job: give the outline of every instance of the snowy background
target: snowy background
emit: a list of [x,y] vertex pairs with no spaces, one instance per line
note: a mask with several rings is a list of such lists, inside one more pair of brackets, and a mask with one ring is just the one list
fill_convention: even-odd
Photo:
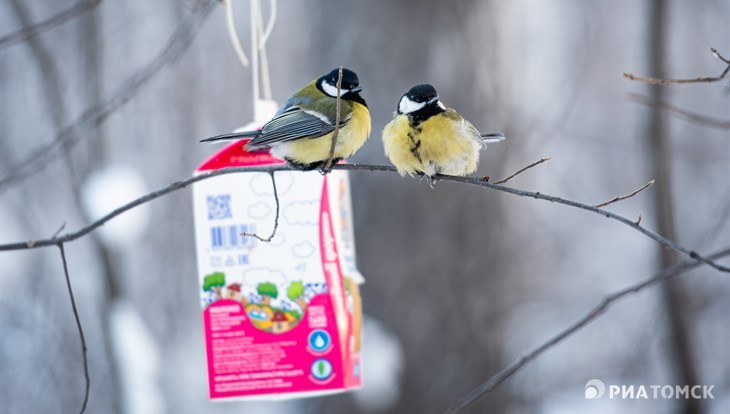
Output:
[[[660,246],[632,229],[599,216],[547,202],[442,182],[432,191],[426,183],[383,173],[351,174],[359,268],[368,281],[363,285],[365,390],[341,395],[273,403],[209,403],[197,282],[190,190],[178,191],[125,214],[90,235],[65,246],[88,346],[92,384],[88,413],[436,413],[514,360],[578,319],[607,294],[648,277],[660,269]],[[594,204],[630,191],[651,180],[650,109],[628,98],[630,93],[649,94],[650,86],[622,78],[622,72],[651,75],[650,1],[543,1],[300,1],[280,0],[277,24],[268,42],[273,98],[281,102],[304,83],[342,64],[358,73],[373,117],[373,136],[351,162],[386,163],[379,137],[401,94],[415,83],[434,83],[443,101],[485,131],[503,131],[509,138],[484,152],[478,174],[499,178],[547,155],[554,159],[516,178],[510,185]],[[78,139],[56,147],[38,164],[22,165],[26,176],[0,189],[0,243],[51,237],[63,223],[72,232],[127,201],[188,176],[216,147],[198,144],[199,139],[229,131],[252,120],[251,71],[241,67],[227,37],[223,5],[218,3],[195,30],[188,50],[157,73],[98,125],[78,131]],[[682,298],[671,303],[657,286],[628,299],[512,377],[466,412],[545,413],[683,412],[686,407],[678,401],[584,400],[584,385],[594,377],[613,384],[674,384],[683,382],[667,306],[681,313],[693,368],[701,384],[715,384],[715,399],[702,402],[704,413],[730,412],[730,284],[727,275],[703,267],[677,279]],[[181,22],[189,21],[206,0],[108,1],[70,21],[23,42],[0,48],[0,177],[6,177],[36,150],[52,142],[58,131],[119,92],[125,81],[154,60]],[[79,343],[57,248],[0,253],[0,411],[10,413],[77,412],[84,386]],[[702,253],[730,246],[730,132],[667,115],[677,242]],[[667,77],[718,76],[724,66],[707,51],[712,45],[730,57],[730,0],[667,0]],[[667,86],[665,100],[681,108],[726,122],[730,117],[730,82]],[[75,5],[75,0],[0,0],[0,37]],[[646,227],[658,229],[654,188],[608,209],[632,218],[643,212]],[[248,45],[248,2],[236,1],[236,21],[244,46]]]

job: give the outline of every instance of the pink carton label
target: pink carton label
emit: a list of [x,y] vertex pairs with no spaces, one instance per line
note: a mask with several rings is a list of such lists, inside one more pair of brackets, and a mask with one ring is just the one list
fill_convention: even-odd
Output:
[[[280,203],[279,229],[270,244],[240,234],[247,231],[268,235],[273,224],[274,199],[269,176],[264,173],[240,173],[224,175],[196,183],[193,190],[199,277],[208,367],[210,399],[261,397],[296,397],[343,391],[361,385],[359,350],[361,313],[358,284],[363,281],[355,265],[348,180],[345,172],[334,172],[325,177],[316,172],[277,172],[275,176]],[[229,145],[201,165],[198,172],[230,166],[278,164],[282,162],[264,152],[248,153],[239,142]]]
[[[327,295],[318,295],[312,299],[302,321],[291,330],[274,336],[255,327],[251,320],[261,320],[266,313],[265,308],[252,304],[244,308],[241,303],[231,300],[217,301],[204,311],[204,319],[209,377],[209,395],[213,398],[222,398],[264,394],[272,394],[344,388],[343,376],[337,374],[343,372],[340,344],[331,339],[338,337],[335,325],[327,322],[334,320]],[[288,322],[270,322],[274,325]]]

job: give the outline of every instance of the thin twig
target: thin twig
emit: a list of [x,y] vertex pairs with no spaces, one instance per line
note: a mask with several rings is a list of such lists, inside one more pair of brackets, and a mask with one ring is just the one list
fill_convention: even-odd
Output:
[[53,233],[52,239],[57,237],[60,232],[64,230],[66,225],[66,224],[65,220],[62,224],[54,234]]
[[[550,349],[571,335],[583,328],[604,313],[616,302],[631,294],[639,292],[648,287],[665,281],[673,277],[696,268],[703,263],[693,261],[685,261],[665,269],[656,275],[641,282],[608,295],[597,305],[583,317],[530,352],[524,355],[512,363],[459,399],[456,403],[446,410],[443,414],[453,414],[461,411],[486,394],[490,392],[525,366]],[[730,255],[730,247],[707,257],[711,259],[718,259]]]
[[691,79],[666,79],[651,77],[638,76],[631,73],[624,73],[623,76],[631,80],[634,80],[652,84],[664,85],[671,84],[704,83],[718,82],[717,81],[723,80],[730,70],[730,62],[719,54],[715,48],[709,48],[713,55],[728,65],[718,77],[699,77]]
[[723,57],[715,48],[711,47],[710,46],[710,50],[715,57],[721,60],[725,63],[730,65],[730,60],[726,58]]
[[62,148],[70,148],[91,130],[106,120],[109,116],[135,96],[160,70],[180,57],[187,49],[201,24],[209,14],[216,2],[211,0],[203,0],[191,15],[183,20],[168,40],[162,51],[144,67],[126,79],[108,100],[87,110],[75,121],[70,125],[58,132],[52,142],[34,150],[21,160],[4,169],[5,174],[0,179],[0,192],[17,183],[41,171],[50,164],[56,151]]
[[[495,184],[500,185],[498,184],[503,184],[525,171],[531,168],[550,160],[551,158],[552,157],[547,157],[539,160],[523,168],[511,175],[505,178],[494,183]],[[489,177],[485,177],[488,178],[484,181],[489,181]]]
[[339,67],[337,84],[336,111],[335,128],[333,132],[331,145],[330,148],[329,157],[322,171],[325,174],[331,171],[335,148],[340,124],[341,114],[341,83],[343,75],[343,67],[341,64]]
[[664,101],[654,101],[649,97],[641,94],[629,93],[629,98],[633,101],[649,107],[657,106],[666,110],[680,118],[699,125],[720,129],[730,129],[730,120],[725,120],[709,117],[683,109]]
[[640,225],[641,222],[643,218],[643,213],[641,212],[639,212],[637,219],[635,223],[637,226]]
[[722,73],[720,76],[714,77],[701,77],[690,79],[665,79],[650,77],[639,76],[629,73],[624,73],[623,76],[631,80],[660,85],[677,84],[700,83],[710,83],[722,80],[727,74],[730,69],[729,65]]
[[22,28],[0,38],[0,49],[19,43],[38,35],[43,32],[74,18],[83,13],[89,11],[100,4],[101,0],[82,0],[69,8],[41,22]]
[[[84,236],[124,212],[174,191],[184,188],[196,182],[227,174],[243,172],[293,171],[288,165],[274,165],[272,166],[240,167],[230,167],[203,173],[172,184],[143,196],[114,210],[96,221],[72,233],[68,233],[60,237],[27,242],[17,242],[0,245],[0,251],[19,250],[44,247],[74,240]],[[632,220],[609,211],[597,208],[587,204],[541,193],[523,190],[487,182],[477,177],[463,177],[438,174],[434,176],[439,180],[454,182],[482,187],[504,192],[523,197],[528,197],[565,205],[594,213],[620,222],[636,230],[666,247],[684,254],[696,260],[707,264],[718,270],[725,272],[730,272],[730,268],[718,264],[704,256],[639,225]],[[393,173],[397,173],[396,168],[389,166],[358,164],[334,164],[332,170],[359,171],[373,171]]]
[[74,296],[69,274],[63,242],[59,242],[55,245],[59,248],[62,260],[64,273],[74,316],[81,344],[82,352],[83,364],[85,379],[85,394],[80,413],[84,413],[87,407],[90,391],[90,378],[88,364],[87,349],[86,342],[79,315]]
[[647,183],[641,187],[628,194],[622,196],[618,196],[608,201],[596,205],[593,207],[599,208],[604,207],[613,203],[630,198],[636,195],[640,192],[646,189],[654,184],[656,180],[652,180]]
[[274,224],[272,232],[270,236],[266,238],[264,238],[254,233],[241,233],[241,236],[246,236],[253,237],[263,242],[271,242],[277,231],[278,227],[280,212],[280,203],[277,191],[276,182],[274,176],[275,172],[270,170],[269,174],[272,182],[273,192],[276,204],[276,211]]

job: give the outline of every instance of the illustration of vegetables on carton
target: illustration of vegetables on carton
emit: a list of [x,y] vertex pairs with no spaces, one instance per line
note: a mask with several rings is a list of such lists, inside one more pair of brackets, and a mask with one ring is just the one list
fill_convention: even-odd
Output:
[[[198,273],[208,367],[209,397],[213,399],[259,397],[282,398],[318,395],[349,390],[361,385],[361,306],[359,286],[363,279],[356,267],[348,176],[346,172],[335,171],[323,177],[317,172],[282,172],[275,172],[278,206],[269,173],[244,173],[227,174],[195,183],[193,193]],[[264,152],[248,153],[242,148],[244,143],[238,142],[229,145],[200,166],[196,174],[229,166],[274,165],[281,163]],[[269,234],[278,219],[278,229],[268,243],[241,233]]]

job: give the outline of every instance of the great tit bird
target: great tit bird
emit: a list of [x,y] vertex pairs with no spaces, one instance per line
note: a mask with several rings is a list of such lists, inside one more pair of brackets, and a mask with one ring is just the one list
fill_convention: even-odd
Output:
[[[205,139],[200,142],[211,142],[252,138],[246,145],[248,151],[271,147],[271,154],[286,161],[292,167],[303,170],[311,170],[324,167],[329,157],[337,110],[337,85],[340,69],[335,69],[311,82],[295,93],[279,108],[273,119],[267,122],[260,130],[232,133]],[[340,124],[335,147],[333,163],[356,153],[363,145],[370,134],[371,120],[367,104],[360,94],[361,89],[357,75],[349,69],[343,69],[341,84]]]
[[481,149],[489,142],[497,142],[505,139],[503,134],[481,134],[477,129],[454,110],[445,106],[440,100],[435,88],[429,84],[421,84],[413,87],[401,97],[393,119],[385,126],[382,136],[385,154],[401,175],[423,173],[431,184],[433,175],[439,174],[463,176],[473,173],[477,168]]

